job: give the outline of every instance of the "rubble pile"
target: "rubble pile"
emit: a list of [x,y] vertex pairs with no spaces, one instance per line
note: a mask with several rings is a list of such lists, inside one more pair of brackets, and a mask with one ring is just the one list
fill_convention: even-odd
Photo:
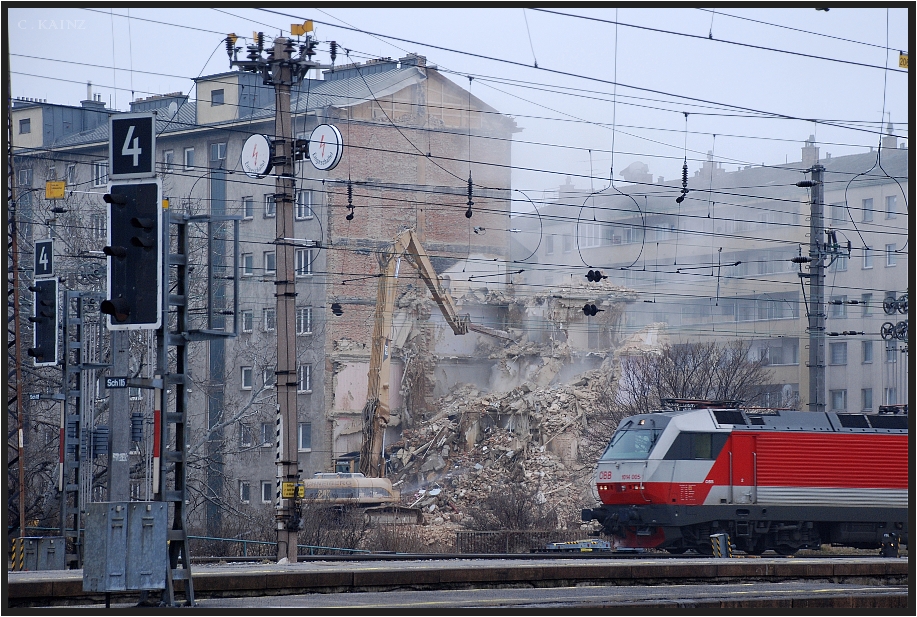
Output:
[[535,495],[532,507],[543,506],[556,512],[560,529],[580,528],[580,509],[595,502],[590,483],[594,466],[613,428],[602,416],[607,407],[603,399],[616,379],[612,368],[604,367],[582,374],[575,383],[539,388],[526,383],[508,392],[482,393],[473,384],[464,384],[436,402],[437,414],[402,432],[402,439],[386,448],[390,453],[390,476],[402,495],[402,505],[422,508],[426,525],[417,530],[428,546],[450,547],[453,543],[456,531],[465,529],[472,512],[484,502],[493,491],[502,491],[509,484],[522,484]]

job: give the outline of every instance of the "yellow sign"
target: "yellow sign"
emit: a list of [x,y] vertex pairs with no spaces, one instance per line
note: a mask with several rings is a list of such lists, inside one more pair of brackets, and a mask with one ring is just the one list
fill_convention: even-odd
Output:
[[168,209],[170,205],[169,200],[167,199],[163,199],[162,202],[162,208],[164,209]]
[[229,33],[227,36],[228,41],[229,39],[230,45],[234,46],[238,38],[236,34],[234,33]]
[[300,498],[304,498],[304,485],[293,482],[282,482],[281,489],[281,497],[285,499],[293,498],[294,495]]
[[307,20],[300,24],[293,24],[289,27],[292,35],[300,36],[304,35],[309,32],[313,31],[313,23],[311,20]]
[[45,199],[61,199],[65,198],[66,188],[66,181],[47,181],[45,191]]
[[908,54],[903,52],[899,52],[899,67],[907,69],[909,68],[908,63]]

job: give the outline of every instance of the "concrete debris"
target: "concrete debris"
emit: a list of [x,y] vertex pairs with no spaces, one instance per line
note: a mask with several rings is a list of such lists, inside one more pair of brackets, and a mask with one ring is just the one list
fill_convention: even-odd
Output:
[[440,412],[403,432],[401,440],[390,447],[390,476],[402,495],[404,505],[423,508],[425,524],[417,533],[430,546],[451,547],[457,531],[464,530],[469,512],[484,502],[492,491],[503,491],[508,483],[523,484],[535,495],[533,507],[542,504],[556,511],[561,529],[592,529],[580,523],[580,509],[594,504],[591,482],[594,466],[604,447],[611,427],[603,430],[602,419],[607,410],[607,393],[616,380],[615,371],[606,367],[580,375],[574,383],[551,387],[539,387],[526,383],[508,392],[481,394],[474,384],[464,384],[436,402]]
[[[474,357],[487,358],[499,368],[489,384],[459,384],[440,397],[433,396],[433,377],[438,358],[429,329],[401,337],[393,352],[403,360],[406,368],[399,389],[407,404],[398,440],[386,446],[390,478],[401,492],[403,505],[421,508],[425,522],[416,532],[427,546],[448,550],[454,546],[455,532],[465,530],[474,510],[485,504],[493,491],[504,493],[509,485],[522,486],[532,495],[532,509],[541,507],[555,511],[559,528],[588,531],[594,527],[580,523],[580,510],[596,502],[591,483],[593,469],[616,423],[610,420],[610,400],[617,383],[617,349],[649,349],[662,329],[624,342],[621,332],[624,303],[634,301],[634,292],[606,282],[590,283],[583,279],[548,294],[527,295],[523,298],[484,288],[469,291],[456,301],[460,305],[499,305],[508,307],[507,332],[518,334],[516,344],[481,336]],[[413,288],[399,297],[397,307],[415,318],[404,323],[408,329],[429,317],[432,304]],[[585,338],[583,304],[594,302],[604,310],[591,321],[600,337],[592,343]],[[513,327],[534,321],[550,324],[548,330],[532,334]]]

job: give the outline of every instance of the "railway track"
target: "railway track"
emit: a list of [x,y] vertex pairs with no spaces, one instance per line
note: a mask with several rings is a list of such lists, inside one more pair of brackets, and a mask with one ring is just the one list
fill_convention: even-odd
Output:
[[[360,592],[490,589],[513,587],[533,588],[592,586],[707,585],[773,583],[792,581],[818,581],[827,584],[868,584],[876,587],[908,585],[909,567],[907,559],[882,558],[873,555],[854,557],[783,557],[723,558],[641,555],[614,559],[594,556],[527,554],[474,556],[466,555],[378,555],[332,559],[328,556],[316,556],[295,564],[233,562],[198,565],[192,569],[195,598],[228,598]],[[83,592],[82,571],[8,572],[7,598],[10,607],[81,606],[105,603],[105,594]],[[110,600],[121,603],[139,601],[138,592],[112,593]]]
[[[711,559],[709,555],[690,553],[675,555],[662,551],[633,552],[629,551],[550,551],[546,550],[528,553],[505,553],[501,554],[487,553],[414,553],[380,552],[353,554],[302,554],[297,558],[301,562],[328,561],[336,562],[389,561],[417,561],[487,559],[500,560],[549,560],[561,557],[565,559],[620,559],[624,560],[643,559],[653,560],[692,559]],[[803,551],[791,556],[782,556],[775,554],[757,556],[736,552],[731,559],[759,559],[763,558],[784,559],[883,558],[877,551],[851,551],[833,552],[829,555],[822,554],[818,551]],[[192,556],[192,563],[207,564],[234,563],[276,563],[276,556]],[[907,557],[907,551],[902,551],[902,557]]]

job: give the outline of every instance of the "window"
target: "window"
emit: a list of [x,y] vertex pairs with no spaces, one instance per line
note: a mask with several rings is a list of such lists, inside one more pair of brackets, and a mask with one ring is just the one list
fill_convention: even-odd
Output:
[[76,183],[76,164],[69,164],[67,167],[66,177],[66,181],[67,185],[72,185]]
[[554,241],[555,235],[551,234],[545,237],[545,255],[553,255],[554,251]]
[[296,198],[295,219],[300,220],[310,219],[313,217],[312,204],[312,190],[298,190]]
[[99,239],[107,238],[107,215],[103,214],[92,214],[89,218],[90,231],[94,238]]
[[312,273],[312,249],[295,249],[295,276],[299,277],[311,275]]
[[862,204],[862,222],[869,222],[873,221],[873,198],[863,199]]
[[220,161],[226,159],[226,144],[227,143],[223,142],[211,144],[211,161]]
[[250,503],[250,482],[239,481],[239,485],[240,501],[243,503]]
[[252,390],[252,366],[241,366],[241,390]]
[[311,423],[298,423],[298,447],[299,451],[311,451]]
[[297,391],[301,393],[307,393],[312,391],[311,376],[312,368],[311,364],[301,364],[298,368],[298,382]]
[[896,265],[896,243],[885,244],[886,258],[886,267],[892,267]]
[[868,411],[872,410],[873,404],[873,393],[872,388],[865,388],[861,390],[862,410],[864,411]]
[[861,295],[860,302],[862,306],[862,314],[864,317],[872,314],[872,309],[871,305],[872,301],[872,293],[865,293]]
[[31,119],[29,118],[19,119],[19,134],[29,134],[31,131]]
[[248,447],[252,446],[252,432],[251,427],[243,423],[239,423],[239,445],[242,447]]
[[563,252],[568,253],[572,251],[573,245],[573,240],[572,236],[568,235],[563,235]]
[[194,148],[185,148],[183,152],[184,170],[190,170],[194,168]]
[[105,186],[108,182],[108,165],[107,161],[97,161],[93,163],[93,186]]
[[836,223],[843,223],[846,219],[846,213],[844,204],[833,204],[830,206],[831,212],[831,222]]
[[767,356],[771,365],[798,365],[798,339],[789,339],[783,341],[781,344],[767,348]]
[[163,171],[170,172],[174,171],[174,150],[165,150],[163,153]]
[[862,363],[873,363],[873,341],[862,341]]
[[24,169],[20,169],[18,177],[19,180],[18,185],[19,188],[28,188],[32,186],[32,170],[28,168]]
[[263,311],[263,325],[264,331],[271,332],[276,330],[276,308],[264,308]]
[[272,502],[274,490],[271,482],[261,482],[261,497],[262,503],[268,504]]
[[224,104],[224,89],[215,89],[211,91],[211,106],[219,106]]
[[274,194],[264,194],[264,218],[272,218],[276,216],[276,204]]
[[253,253],[244,253],[240,255],[240,267],[242,276],[253,276]]
[[873,266],[873,258],[872,249],[868,248],[864,248],[863,253],[863,269],[871,269]]
[[603,227],[598,223],[586,223],[582,222],[579,224],[580,236],[580,245],[584,248],[592,248],[600,246],[603,244]]
[[307,335],[312,333],[312,307],[297,307],[296,312],[296,331],[297,335]]
[[722,434],[684,432],[679,433],[665,454],[665,460],[712,460],[716,459],[726,442],[726,436]]
[[240,315],[241,329],[243,333],[249,333],[253,331],[253,310],[243,310]]
[[897,401],[896,388],[892,387],[884,389],[884,397],[885,405],[896,405]]
[[244,219],[252,219],[254,214],[254,198],[250,196],[242,198],[242,214]]
[[47,178],[48,181],[52,181],[57,180],[57,174],[55,165],[52,163],[49,167],[48,169]]
[[830,318],[847,318],[846,294],[842,296],[832,296],[830,300]]
[[848,256],[844,255],[838,255],[832,264],[831,270],[835,272],[843,272],[847,271],[848,267]]
[[261,426],[261,442],[262,446],[268,446],[274,443],[275,436],[274,424],[267,422],[262,422],[260,426]]
[[898,355],[898,349],[897,340],[893,339],[886,341],[885,349],[886,355],[885,359],[886,363],[896,363]]
[[129,399],[133,401],[138,401],[143,399],[142,390],[138,386],[137,388],[131,387],[129,390]]
[[276,374],[274,368],[265,368],[263,371],[263,377],[264,387],[267,389],[273,389],[276,385]]
[[830,361],[830,365],[847,365],[847,342],[829,343]]
[[831,390],[830,395],[831,411],[846,411],[847,405],[847,391],[843,389],[841,390]]
[[264,253],[264,267],[265,275],[272,275],[276,274],[276,256],[275,252],[271,251]]
[[885,203],[886,201],[885,216],[886,219],[892,219],[896,218],[897,214],[897,200],[895,195],[886,196]]

